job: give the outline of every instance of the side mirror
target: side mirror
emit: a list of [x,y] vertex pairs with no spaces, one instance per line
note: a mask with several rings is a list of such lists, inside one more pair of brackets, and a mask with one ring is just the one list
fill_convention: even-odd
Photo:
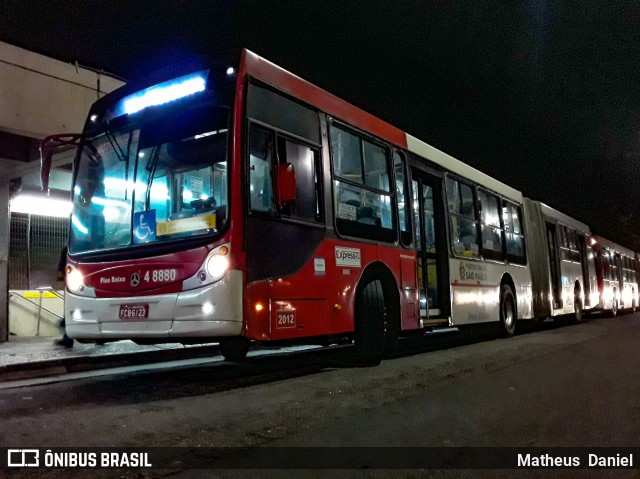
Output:
[[50,172],[52,164],[52,156],[55,150],[64,146],[78,146],[81,136],[80,134],[59,134],[46,137],[40,142],[41,166],[40,179],[41,177],[41,188],[44,193],[48,193],[48,188]]
[[278,205],[281,207],[287,203],[295,201],[296,197],[296,184],[295,171],[292,163],[290,163],[278,164],[277,175],[277,181]]

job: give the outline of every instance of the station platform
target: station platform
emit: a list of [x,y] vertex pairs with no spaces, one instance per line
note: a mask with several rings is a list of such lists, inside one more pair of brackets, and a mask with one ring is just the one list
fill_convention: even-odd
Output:
[[210,357],[220,354],[218,343],[193,345],[172,344],[150,345],[138,345],[131,341],[118,341],[101,345],[80,343],[76,340],[71,348],[55,344],[56,337],[24,337],[10,336],[9,341],[0,344],[0,382],[43,377],[91,370],[187,359]]

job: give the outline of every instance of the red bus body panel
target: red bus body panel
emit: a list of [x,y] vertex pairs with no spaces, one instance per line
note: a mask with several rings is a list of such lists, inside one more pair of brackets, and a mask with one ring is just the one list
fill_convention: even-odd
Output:
[[[340,240],[327,239],[300,271],[290,276],[251,283],[245,288],[245,321],[247,337],[258,340],[275,340],[343,333],[353,331],[356,288],[366,267],[377,262],[385,264],[392,273],[397,285],[401,285],[400,294],[402,329],[415,329],[420,328],[418,294],[415,286],[417,274],[415,258],[395,248],[370,244],[362,244]],[[336,266],[335,254],[336,247],[359,248],[361,256],[361,268]],[[324,260],[324,271],[319,271],[315,263],[316,258]],[[260,304],[263,308],[258,312],[255,305]]]
[[244,50],[242,66],[246,74],[271,85],[329,114],[333,115],[350,124],[403,148],[407,148],[406,134],[401,130],[383,121],[312,84],[249,51]]
[[[399,289],[391,294],[400,294],[401,329],[416,329],[420,327],[419,306],[415,252],[397,247],[334,239],[326,239],[299,271],[289,276],[245,284],[244,307],[245,335],[254,340],[278,340],[352,332],[354,327],[355,292],[366,266],[381,261],[392,273]],[[238,76],[234,117],[235,134],[232,149],[234,169],[232,196],[234,203],[232,229],[234,237],[243,237],[239,232],[239,226],[244,220],[243,178],[238,173],[238,166],[243,164],[242,146],[244,142],[243,108],[248,78],[255,78],[362,130],[379,137],[401,148],[407,148],[406,133],[245,49],[244,49]],[[359,248],[361,252],[361,266],[357,268],[346,268],[335,265],[335,246]],[[316,269],[315,259],[324,259],[325,271],[321,273]],[[256,304],[263,308],[258,312]]]

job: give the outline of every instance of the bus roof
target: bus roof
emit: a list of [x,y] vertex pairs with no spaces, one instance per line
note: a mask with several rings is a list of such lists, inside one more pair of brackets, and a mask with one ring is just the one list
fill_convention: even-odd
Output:
[[456,174],[469,179],[504,196],[521,203],[523,194],[519,191],[501,182],[455,158],[420,140],[412,136],[407,134],[408,150],[422,157],[431,161]]
[[520,203],[522,202],[522,193],[515,189],[464,163],[353,105],[299,77],[248,50],[243,50],[241,72],[273,86],[304,102],[313,106],[354,126],[381,138],[401,148],[405,149],[454,173],[477,183],[500,194]]
[[573,228],[585,234],[590,234],[590,230],[589,226],[539,201],[543,215],[552,218],[565,225]]
[[628,257],[633,258],[635,257],[636,253],[630,249],[620,245],[598,235],[594,235],[593,237],[596,242],[600,245],[607,248],[611,249]]

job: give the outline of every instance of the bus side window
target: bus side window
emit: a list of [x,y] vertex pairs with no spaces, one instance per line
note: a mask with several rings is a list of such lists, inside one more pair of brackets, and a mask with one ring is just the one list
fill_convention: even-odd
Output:
[[296,198],[293,202],[283,205],[280,214],[291,218],[307,221],[322,221],[319,197],[320,190],[318,156],[317,150],[295,141],[279,136],[277,140],[278,148],[278,160],[280,164],[288,163],[292,164],[294,169],[296,182]]
[[603,271],[603,277],[608,280],[612,279],[611,267],[610,262],[610,254],[608,249],[604,248],[602,248],[601,252]]
[[392,210],[392,199],[390,177],[390,164],[388,150],[384,145],[365,138],[333,123],[330,128],[331,155],[334,180],[334,204],[337,230],[339,234],[372,239],[389,242],[395,242],[397,238],[395,226],[395,215]]
[[501,226],[499,205],[500,203],[499,198],[484,190],[478,189],[478,196],[481,207],[480,215],[481,219],[481,229],[483,252],[483,256],[488,259],[504,260],[503,235],[503,230]]
[[503,217],[506,242],[507,259],[510,263],[519,264],[526,264],[526,252],[524,235],[521,226],[521,211],[520,207],[503,200]]
[[471,186],[448,177],[446,182],[449,210],[449,215],[451,239],[454,254],[467,257],[479,257],[480,253],[478,233],[478,221],[475,210],[473,190]]
[[394,154],[394,165],[396,188],[396,196],[398,212],[398,218],[400,229],[400,237],[401,241],[404,246],[409,246],[412,241],[412,235],[410,207],[410,199],[408,194],[405,170],[405,164],[403,156],[397,150]]
[[274,206],[272,184],[272,171],[274,134],[258,126],[252,124],[250,129],[249,146],[249,184],[250,206],[252,211],[271,213],[274,211]]
[[[250,129],[249,150],[249,191],[251,211],[265,213],[279,217],[285,217],[298,220],[320,222],[322,218],[320,202],[319,159],[318,150],[302,143],[285,137],[259,126],[252,124]],[[276,161],[281,164],[290,163],[293,167],[296,184],[296,191],[295,200],[284,204],[281,208],[275,204],[274,193],[275,181],[274,176]],[[274,155],[274,144],[277,149]]]

